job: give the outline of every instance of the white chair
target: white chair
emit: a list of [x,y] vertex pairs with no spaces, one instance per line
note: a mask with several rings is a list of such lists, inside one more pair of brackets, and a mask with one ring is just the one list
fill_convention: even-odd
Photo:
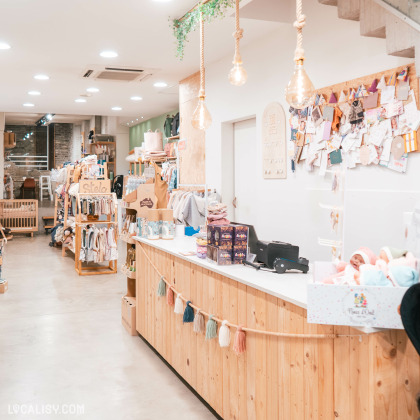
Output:
[[43,201],[43,192],[46,191],[49,196],[49,197],[52,202],[53,198],[51,184],[51,176],[47,176],[43,175],[45,176],[40,176],[39,181],[39,195],[40,201]]

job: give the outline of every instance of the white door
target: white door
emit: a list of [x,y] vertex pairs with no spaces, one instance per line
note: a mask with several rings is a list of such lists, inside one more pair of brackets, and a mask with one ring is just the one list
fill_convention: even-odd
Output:
[[252,118],[234,124],[234,207],[236,204],[233,221],[240,223],[251,224],[256,224],[255,215],[256,203],[255,199],[256,193],[254,186],[256,182],[256,165],[257,161],[256,134],[256,119]]

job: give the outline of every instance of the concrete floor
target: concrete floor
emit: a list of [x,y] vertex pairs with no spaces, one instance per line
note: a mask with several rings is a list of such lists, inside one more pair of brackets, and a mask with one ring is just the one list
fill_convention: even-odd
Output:
[[[121,275],[108,275],[79,277],[74,271],[74,259],[68,256],[62,259],[60,250],[48,247],[50,236],[40,235],[31,238],[17,235],[7,246],[4,261],[3,275],[9,281],[9,291],[0,295],[0,419],[70,418],[83,418],[91,420],[138,420],[215,419],[209,411],[148,347],[139,337],[130,337],[121,324],[120,305],[126,286],[126,279]],[[17,411],[46,410],[46,404],[76,404],[84,406],[84,415],[47,414],[43,415],[21,415],[10,414]],[[73,411],[72,406],[62,406],[63,411]],[[125,257],[125,247],[121,246],[120,257]]]

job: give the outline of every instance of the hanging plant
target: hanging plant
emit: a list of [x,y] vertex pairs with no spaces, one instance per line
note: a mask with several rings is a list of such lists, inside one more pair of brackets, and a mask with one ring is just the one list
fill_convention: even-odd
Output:
[[176,39],[177,48],[176,51],[176,57],[182,60],[184,56],[184,51],[185,45],[188,40],[188,34],[193,31],[199,26],[200,20],[200,14],[202,11],[204,21],[208,23],[217,18],[221,18],[225,16],[227,7],[235,7],[235,0],[210,0],[205,3],[197,5],[194,9],[187,13],[180,19],[174,19],[172,23],[173,33]]

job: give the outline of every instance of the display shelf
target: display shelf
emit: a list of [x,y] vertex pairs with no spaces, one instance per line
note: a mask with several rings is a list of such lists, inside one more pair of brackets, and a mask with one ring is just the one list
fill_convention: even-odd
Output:
[[169,137],[168,136],[167,141],[176,140],[180,139],[180,135],[178,134],[179,135]]
[[123,235],[120,236],[120,239],[124,242],[128,244],[135,245],[136,242],[133,237],[129,236],[123,234]]
[[125,265],[127,264],[123,264],[121,267],[121,271],[125,276],[126,274],[127,278],[135,280],[136,278],[136,272],[134,271],[129,270],[129,268]]

